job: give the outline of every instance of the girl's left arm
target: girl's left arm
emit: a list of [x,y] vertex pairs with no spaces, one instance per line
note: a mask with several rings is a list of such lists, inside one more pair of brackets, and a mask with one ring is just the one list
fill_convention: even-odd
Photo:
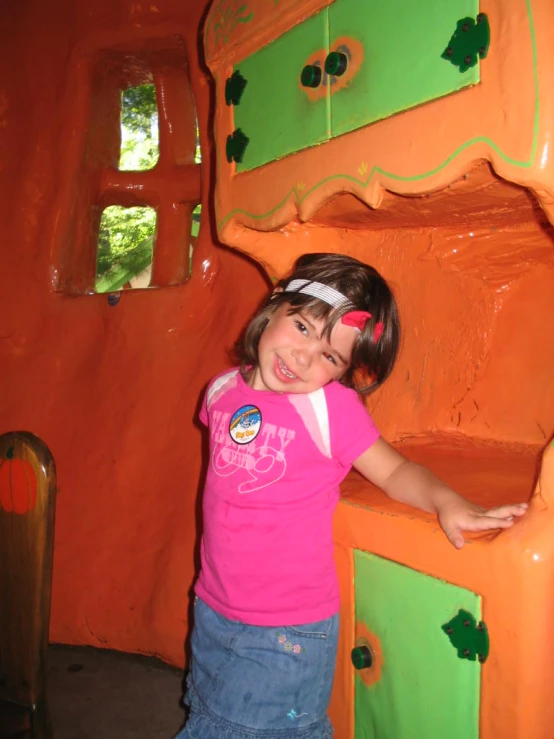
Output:
[[440,525],[450,542],[458,549],[464,545],[463,531],[480,531],[508,528],[513,525],[515,517],[521,516],[526,512],[527,504],[505,505],[487,510],[470,502],[456,493],[426,468],[408,460],[383,439],[381,437],[354,462],[353,466],[367,479],[380,488],[391,498],[437,515]]

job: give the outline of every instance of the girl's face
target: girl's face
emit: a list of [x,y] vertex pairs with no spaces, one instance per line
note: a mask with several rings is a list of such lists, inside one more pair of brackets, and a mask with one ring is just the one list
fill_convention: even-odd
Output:
[[271,317],[260,339],[258,347],[258,365],[250,380],[250,386],[257,390],[269,390],[282,393],[308,393],[318,389],[332,381],[340,378],[350,364],[352,351],[356,336],[356,330],[338,321],[333,328],[329,341],[323,337],[324,320],[313,318],[307,311],[288,315],[289,305],[284,303]]

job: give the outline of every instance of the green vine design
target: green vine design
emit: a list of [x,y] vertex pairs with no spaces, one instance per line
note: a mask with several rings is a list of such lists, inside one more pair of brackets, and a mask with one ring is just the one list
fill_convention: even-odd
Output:
[[233,3],[228,0],[221,0],[214,8],[212,12],[213,18],[211,29],[213,39],[212,44],[213,49],[227,44],[230,40],[234,30],[238,24],[248,24],[253,18],[255,14],[251,11],[249,12],[248,4],[244,3],[237,8],[233,7]]

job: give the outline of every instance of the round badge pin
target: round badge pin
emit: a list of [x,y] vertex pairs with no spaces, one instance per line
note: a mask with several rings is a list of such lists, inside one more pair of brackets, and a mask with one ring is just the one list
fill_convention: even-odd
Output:
[[233,415],[230,421],[229,428],[229,432],[232,439],[239,444],[248,444],[256,438],[261,428],[262,417],[261,412],[255,405],[246,405],[239,408]]

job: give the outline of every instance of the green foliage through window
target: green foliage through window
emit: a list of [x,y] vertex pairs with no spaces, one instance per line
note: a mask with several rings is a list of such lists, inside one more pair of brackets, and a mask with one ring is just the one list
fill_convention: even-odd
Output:
[[123,171],[142,171],[151,169],[156,165],[159,155],[159,138],[158,111],[156,101],[155,85],[139,85],[141,86],[130,87],[123,91],[121,97],[121,147],[119,169]]
[[[96,292],[108,292],[118,290],[130,283],[151,268],[156,226],[156,213],[152,208],[139,207],[125,208],[117,206],[110,206],[104,210],[100,225],[98,249]],[[145,278],[149,283],[149,274]]]
[[191,235],[195,238],[197,237],[199,232],[200,226],[200,222],[202,206],[199,203],[194,209],[192,213],[192,220]]

